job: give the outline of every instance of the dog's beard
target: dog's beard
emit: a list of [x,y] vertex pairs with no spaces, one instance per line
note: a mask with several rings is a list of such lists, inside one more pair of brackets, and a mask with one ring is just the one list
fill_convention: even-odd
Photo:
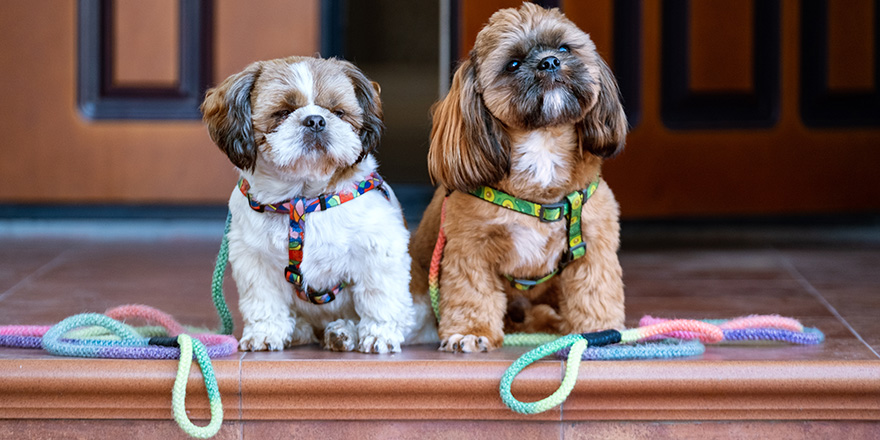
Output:
[[523,124],[525,128],[532,129],[569,123],[581,119],[591,100],[591,92],[586,81],[573,81],[562,75],[550,75],[545,77],[535,77],[528,86],[525,95],[527,99],[527,103],[523,113]]
[[294,173],[316,177],[332,174],[335,170],[349,166],[356,162],[362,150],[359,137],[350,129],[345,126],[329,128],[319,133],[303,128],[283,125],[265,136],[266,142],[261,148],[261,152],[275,167]]
[[501,86],[493,92],[487,89],[486,98],[487,104],[494,115],[508,124],[530,130],[543,127],[555,126],[574,122],[581,119],[593,100],[593,94],[588,80],[572,81],[558,75],[546,77],[534,77]]

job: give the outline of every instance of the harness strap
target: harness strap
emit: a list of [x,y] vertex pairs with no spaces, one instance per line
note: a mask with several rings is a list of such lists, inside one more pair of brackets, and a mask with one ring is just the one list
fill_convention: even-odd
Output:
[[247,197],[249,205],[254,211],[289,214],[288,264],[284,269],[284,278],[294,286],[294,291],[300,299],[317,305],[329,303],[348,285],[343,281],[329,289],[318,291],[306,286],[300,267],[303,260],[304,225],[306,215],[315,212],[323,211],[350,201],[372,190],[380,189],[387,200],[390,196],[383,187],[384,181],[378,173],[372,172],[368,178],[347,189],[333,194],[323,195],[313,198],[298,197],[282,203],[262,204],[254,200],[249,192],[250,186],[246,179],[240,178],[238,186],[241,192]]
[[547,281],[560,272],[566,266],[573,261],[584,256],[586,252],[586,244],[582,239],[581,214],[583,205],[595,192],[599,183],[599,176],[584,189],[572,192],[564,197],[560,202],[545,204],[541,204],[518,198],[499,190],[486,186],[480,186],[469,194],[494,204],[520,213],[536,217],[543,222],[553,222],[566,219],[567,238],[568,246],[560,257],[557,267],[549,273],[534,279],[518,278],[508,275],[504,275],[510,282],[513,287],[519,290],[529,290],[537,285]]

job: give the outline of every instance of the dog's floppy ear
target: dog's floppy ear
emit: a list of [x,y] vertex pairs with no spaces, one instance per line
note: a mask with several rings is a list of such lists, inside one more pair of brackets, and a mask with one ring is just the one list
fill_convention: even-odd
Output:
[[250,171],[255,166],[257,155],[257,149],[254,137],[250,97],[254,83],[261,70],[261,64],[257,62],[250,65],[243,71],[227,78],[218,86],[207,91],[205,99],[200,108],[211,138],[237,168]]
[[375,150],[378,146],[385,128],[383,120],[383,111],[379,94],[380,88],[378,84],[369,80],[363,73],[352,64],[346,61],[340,61],[346,74],[352,83],[358,103],[363,113],[363,121],[359,133],[363,149],[362,156]]
[[628,127],[625,113],[622,105],[617,83],[610,69],[597,53],[596,55],[596,63],[599,69],[598,81],[599,85],[599,91],[596,102],[592,108],[585,116],[584,120],[577,124],[578,141],[582,149],[602,158],[614,157],[623,150]]
[[509,170],[509,141],[503,126],[486,108],[478,89],[474,61],[466,60],[460,66],[455,74],[447,96],[432,108],[433,122],[428,160],[429,173],[433,181],[451,189],[463,191],[470,191],[481,185],[491,184],[503,178]]

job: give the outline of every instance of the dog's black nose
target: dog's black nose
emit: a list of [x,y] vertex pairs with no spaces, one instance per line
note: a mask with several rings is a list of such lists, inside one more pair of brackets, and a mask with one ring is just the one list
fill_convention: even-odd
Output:
[[304,126],[316,132],[323,131],[326,126],[326,120],[322,116],[318,115],[310,115],[305,118],[302,123]]
[[559,59],[554,56],[549,56],[544,58],[540,61],[538,65],[538,69],[542,71],[550,71],[550,72],[558,70],[561,64]]

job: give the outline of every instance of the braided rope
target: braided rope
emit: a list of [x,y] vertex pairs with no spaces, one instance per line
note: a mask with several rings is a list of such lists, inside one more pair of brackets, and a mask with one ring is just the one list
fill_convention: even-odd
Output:
[[[705,350],[701,342],[716,343],[733,340],[770,340],[783,341],[799,344],[818,344],[824,340],[824,335],[817,329],[804,327],[795,320],[774,315],[764,316],[752,316],[725,321],[667,320],[646,316],[640,322],[646,326],[618,332],[614,330],[576,335],[567,335],[529,351],[514,362],[505,372],[499,385],[502,401],[513,411],[525,414],[535,414],[548,410],[564,401],[573,388],[580,362],[587,359],[630,359],[636,357],[668,357],[700,354]],[[536,402],[522,402],[513,397],[510,390],[514,379],[528,365],[555,351],[557,358],[567,360],[565,375],[559,388],[549,397]],[[670,334],[686,335],[691,341],[665,340],[648,344],[626,345],[613,345],[668,338]],[[588,352],[588,347],[610,345],[601,350]],[[782,328],[762,327],[768,325],[777,325]],[[801,327],[801,332],[790,330]]]
[[[646,359],[665,359],[696,356],[705,353],[705,345],[698,340],[661,339],[647,343],[610,345],[602,347],[587,347],[581,356],[581,360],[623,360]],[[566,347],[555,354],[556,358],[562,360],[568,359],[570,355],[570,348]]]
[[186,331],[184,327],[178,323],[169,315],[156,309],[142,305],[133,304],[121,306],[105,311],[104,315],[113,319],[122,321],[131,318],[139,318],[151,323],[157,324],[164,328],[169,336],[175,336]]
[[[185,334],[180,334],[178,340],[180,347],[180,360],[177,373],[172,391],[172,414],[179,427],[190,436],[198,438],[208,438],[214,436],[220,429],[223,419],[223,411],[217,381],[206,350],[202,343]],[[186,387],[193,357],[194,352],[203,376],[210,404],[210,410],[211,418],[209,424],[203,427],[194,425],[187,416],[185,405]]]
[[226,335],[232,335],[234,327],[232,315],[226,303],[223,288],[223,281],[228,262],[228,247],[229,241],[228,237],[232,219],[231,210],[227,215],[225,224],[223,237],[216,261],[211,283],[212,293],[212,299],[221,321],[221,328],[219,333]]
[[[144,337],[134,328],[101,314],[89,313],[69,317],[49,329],[42,337],[30,336],[25,338],[40,339],[41,343],[35,345],[33,339],[17,341],[27,343],[7,346],[43,348],[52,354],[77,357],[93,357],[123,359],[176,359],[180,357],[180,349],[177,347],[151,344],[152,337]],[[206,345],[206,353],[212,358],[229,356],[237,351],[237,341],[231,336],[206,333],[191,336]],[[109,332],[117,339],[70,339],[68,336],[84,326],[87,330],[98,326]],[[139,308],[150,309],[145,306],[129,306],[135,309]],[[0,338],[0,346],[5,342]]]
[[[128,359],[179,359],[178,371],[172,392],[172,412],[175,420],[183,431],[196,438],[207,438],[215,436],[223,423],[223,411],[219,390],[210,358],[229,356],[237,351],[239,342],[231,335],[233,331],[233,319],[225,300],[223,292],[223,280],[228,262],[228,238],[231,222],[231,212],[226,220],[222,242],[218,254],[212,279],[212,299],[221,321],[220,335],[181,326],[169,315],[147,306],[139,305],[127,305],[108,310],[104,315],[92,313],[74,315],[53,326],[0,326],[0,346],[24,348],[42,348],[53,354],[65,356]],[[210,403],[211,420],[207,426],[201,427],[192,424],[186,413],[185,404],[186,386],[194,352],[203,376]],[[133,328],[119,321],[132,318],[139,318],[158,325]],[[186,332],[196,333],[191,337]]]
[[546,333],[512,333],[504,335],[503,345],[508,346],[534,346],[539,345],[553,341],[559,338],[561,335]]
[[[560,404],[567,398],[575,384],[580,364],[580,357],[587,344],[586,340],[578,334],[564,336],[556,340],[539,346],[524,354],[507,369],[501,379],[499,387],[502,400],[511,410],[524,414],[535,414],[543,412]],[[541,358],[567,347],[571,347],[572,360],[567,363],[564,377],[560,386],[555,392],[546,398],[535,402],[522,402],[513,397],[511,390],[513,379],[525,368]]]
[[431,305],[438,323],[440,322],[439,299],[439,278],[440,266],[442,259],[443,251],[446,241],[444,227],[446,215],[446,204],[449,197],[444,197],[441,207],[441,213],[438,237],[433,252],[429,270],[428,283],[429,296],[431,301]]

